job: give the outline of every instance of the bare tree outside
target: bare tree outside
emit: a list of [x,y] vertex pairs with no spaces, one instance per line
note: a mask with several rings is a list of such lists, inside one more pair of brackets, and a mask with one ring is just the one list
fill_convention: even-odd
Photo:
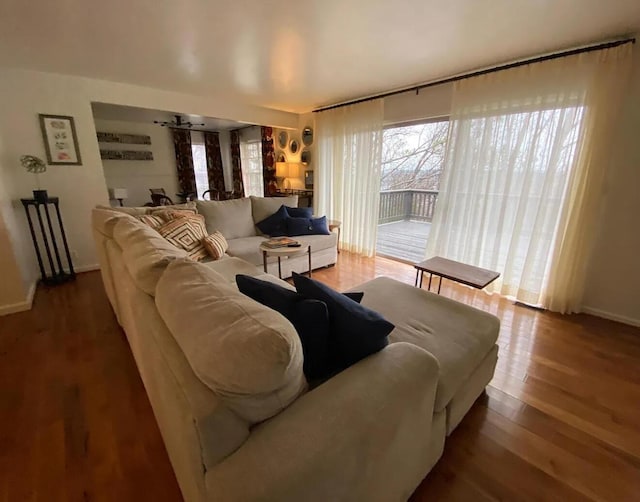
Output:
[[408,126],[404,126],[385,129],[383,139],[383,151],[381,185],[381,190],[423,189],[428,190],[438,190],[440,177],[442,171],[448,131],[448,120]]

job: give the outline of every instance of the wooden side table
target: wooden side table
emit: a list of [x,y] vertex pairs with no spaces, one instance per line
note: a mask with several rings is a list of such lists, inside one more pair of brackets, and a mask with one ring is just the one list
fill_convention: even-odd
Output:
[[340,253],[339,242],[340,244],[340,235],[341,221],[337,220],[328,220],[328,225],[329,231],[334,231],[332,230],[337,229],[338,240],[337,243],[337,252]]
[[437,293],[439,294],[443,277],[478,289],[482,289],[499,277],[500,273],[493,271],[436,256],[414,265],[416,272],[415,286],[421,288],[424,272],[429,273],[428,291],[431,287],[432,275],[440,276]]
[[308,274],[310,278],[312,275],[311,250],[311,245],[302,244],[300,247],[287,247],[273,248],[267,247],[261,244],[259,248],[262,252],[263,256],[263,264],[264,272],[268,274],[267,267],[267,256],[276,256],[278,264],[278,277],[282,280],[281,259],[283,256],[288,257],[298,255],[307,252],[308,256],[308,265],[309,267]]

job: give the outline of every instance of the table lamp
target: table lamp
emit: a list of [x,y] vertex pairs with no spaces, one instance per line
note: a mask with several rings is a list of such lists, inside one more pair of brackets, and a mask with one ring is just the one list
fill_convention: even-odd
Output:
[[126,188],[110,188],[109,191],[111,200],[117,200],[122,208],[123,205],[123,200],[128,198],[128,193]]
[[286,190],[291,189],[291,182],[289,178],[294,178],[299,177],[299,164],[294,162],[276,162],[276,178],[283,178],[283,188]]

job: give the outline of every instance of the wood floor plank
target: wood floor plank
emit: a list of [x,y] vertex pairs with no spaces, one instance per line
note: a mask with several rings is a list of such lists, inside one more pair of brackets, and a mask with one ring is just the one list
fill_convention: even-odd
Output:
[[[441,294],[500,316],[499,358],[495,379],[447,441],[444,456],[411,497],[413,501],[574,500],[626,501],[639,499],[640,488],[640,329],[586,315],[563,316],[525,307],[500,297],[444,281]],[[98,272],[79,274],[77,281],[54,288],[38,288],[33,310],[0,318],[0,501],[178,501],[182,499],[150,406],[125,337],[118,326],[105,295]],[[382,258],[369,259],[342,252],[337,266],[315,272],[314,277],[342,291],[382,274],[412,285],[416,274],[412,266]]]
[[[476,408],[450,437],[443,457],[432,473],[436,474],[443,468],[455,469],[457,476],[481,488],[486,495],[495,500],[511,501],[515,500],[532,501],[554,500],[575,501],[584,501],[589,499],[569,486],[562,480],[545,472],[496,440],[487,429],[483,430],[487,410],[481,405]],[[442,500],[448,500],[449,492],[445,487],[433,485],[439,481],[437,477],[428,476],[418,489],[416,493],[424,493],[426,501],[433,490],[442,490]],[[450,488],[455,491],[455,485]]]

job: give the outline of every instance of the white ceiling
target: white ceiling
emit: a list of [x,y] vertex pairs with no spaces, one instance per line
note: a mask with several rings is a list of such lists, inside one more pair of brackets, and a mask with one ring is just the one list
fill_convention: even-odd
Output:
[[250,124],[218,118],[206,117],[198,115],[185,114],[172,111],[164,111],[103,103],[92,103],[93,118],[107,120],[115,120],[129,122],[139,122],[152,124],[155,121],[171,121],[175,120],[175,115],[179,114],[183,121],[190,121],[193,123],[204,124],[204,126],[194,126],[195,129],[204,129],[217,131],[237,129],[245,127]]
[[361,96],[431,80],[498,63],[640,31],[640,0],[391,0],[217,0],[1,0],[0,5],[0,65],[86,76],[202,95],[221,95],[258,105],[299,112]]

